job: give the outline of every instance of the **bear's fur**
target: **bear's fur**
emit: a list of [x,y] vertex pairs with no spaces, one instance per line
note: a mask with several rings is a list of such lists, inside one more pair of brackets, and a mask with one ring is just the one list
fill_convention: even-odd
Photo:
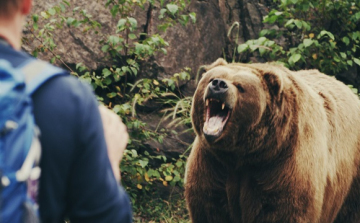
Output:
[[198,86],[193,99],[192,120],[196,136],[191,153],[188,159],[185,181],[185,195],[191,219],[195,223],[310,223],[351,223],[360,222],[360,173],[359,169],[360,149],[360,103],[358,98],[348,87],[331,77],[325,75],[316,70],[291,71],[282,66],[267,64],[228,64],[221,58],[208,67]]

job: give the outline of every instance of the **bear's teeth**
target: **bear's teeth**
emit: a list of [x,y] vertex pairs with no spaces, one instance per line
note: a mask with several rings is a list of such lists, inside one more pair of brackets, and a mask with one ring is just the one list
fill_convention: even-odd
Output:
[[222,103],[222,109],[223,111],[225,107],[225,103]]
[[206,106],[210,105],[209,104],[209,99],[206,99]]

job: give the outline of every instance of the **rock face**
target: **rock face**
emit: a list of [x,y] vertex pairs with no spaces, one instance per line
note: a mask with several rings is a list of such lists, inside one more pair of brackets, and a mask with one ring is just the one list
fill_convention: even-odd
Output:
[[[229,27],[235,22],[240,22],[239,33],[239,43],[243,42],[250,38],[256,38],[262,27],[261,19],[266,13],[266,7],[260,1],[242,0],[238,1],[232,0],[204,0],[198,1],[192,0],[187,11],[191,12],[195,12],[197,16],[197,21],[194,25],[189,23],[186,27],[179,25],[170,28],[162,35],[169,44],[167,55],[157,55],[154,62],[165,71],[161,75],[167,76],[179,71],[186,66],[191,68],[193,77],[200,65],[210,63],[222,56],[225,50],[229,50],[234,39],[228,39],[227,34]],[[57,45],[55,53],[61,56],[64,62],[68,64],[81,63],[94,70],[107,64],[103,54],[99,43],[100,35],[84,35],[81,30],[73,28],[63,27],[64,28],[55,30],[54,40]],[[106,34],[115,34],[117,21],[118,19],[112,18],[108,8],[105,7],[106,0],[93,1],[77,0],[67,0],[71,3],[71,8],[79,7],[80,10],[84,9],[97,21],[102,25],[101,33]],[[158,32],[157,25],[160,23],[158,18],[161,7],[156,5],[152,6],[148,5],[145,9],[137,9],[132,16],[138,20],[138,24],[139,32],[146,32],[149,34],[154,34]],[[61,0],[39,0],[34,2],[33,12],[39,15],[43,11],[61,2]],[[30,41],[25,43],[24,49],[30,52],[34,49],[35,44]],[[40,56],[44,59],[50,59],[53,55],[45,53]],[[68,10],[67,15],[72,16],[72,11]],[[29,33],[25,31],[25,35],[31,39]],[[234,37],[237,30],[234,30],[232,37]]]
[[[82,63],[90,69],[95,70],[101,66],[108,64],[104,59],[105,55],[101,50],[101,46],[99,42],[101,39],[101,35],[85,35],[81,29],[74,28],[70,28],[65,25],[65,26],[54,31],[54,41],[57,46],[53,53],[61,56],[62,59],[66,64],[71,65],[78,63]],[[77,7],[80,10],[86,10],[96,21],[100,23],[102,27],[99,33],[108,34],[115,34],[117,21],[110,16],[109,9],[104,7],[105,1],[90,1],[68,0],[70,6],[64,16],[73,16],[72,10]],[[61,0],[39,0],[34,2],[33,11],[36,14],[40,16],[42,11],[47,10],[61,2]],[[28,52],[32,52],[39,43],[37,40],[32,41],[32,36],[28,29],[24,29],[25,38],[30,40],[24,44],[23,48]],[[53,56],[49,51],[39,55],[43,59],[50,60]],[[63,66],[58,60],[58,65]]]
[[[192,0],[187,10],[196,13],[196,24],[189,23],[186,27],[179,25],[167,29],[166,33],[161,34],[169,44],[166,55],[158,54],[149,61],[151,67],[156,67],[157,75],[161,78],[171,76],[185,67],[191,67],[192,80],[187,83],[183,87],[185,95],[193,95],[195,88],[194,81],[198,67],[204,64],[209,64],[223,55],[232,55],[236,42],[241,43],[251,38],[256,38],[262,27],[262,18],[266,13],[266,2],[255,0]],[[54,40],[57,46],[54,50],[55,54],[60,55],[64,63],[71,67],[80,62],[92,70],[97,70],[109,64],[104,54],[101,50],[101,35],[85,35],[81,29],[71,28],[65,26],[54,31]],[[106,35],[115,35],[118,18],[113,18],[105,6],[106,0],[91,1],[81,0],[68,0],[72,6],[66,15],[73,16],[72,10],[76,7],[83,9],[102,25],[100,33]],[[158,32],[157,26],[160,22],[158,18],[162,7],[155,5],[149,5],[142,9],[136,9],[131,16],[137,19],[139,32],[145,32],[151,35]],[[171,154],[183,152],[192,141],[194,136],[188,133],[187,134],[165,138],[163,144],[156,144],[149,142],[149,147],[167,151]],[[156,128],[161,118],[153,108],[145,112],[143,111],[138,112],[138,117],[147,123],[150,128]],[[42,11],[46,10],[61,2],[61,0],[36,0],[34,4],[33,12],[40,15]],[[28,52],[32,52],[36,46],[40,44],[38,40],[34,39],[30,30],[24,29],[25,40],[23,48]],[[227,32],[234,22],[239,22],[239,29],[234,29],[228,39]],[[49,61],[54,55],[49,52],[44,52],[38,56]],[[240,33],[236,40],[236,32]],[[58,60],[58,65],[63,66]],[[146,75],[146,70],[141,72]],[[185,127],[179,127],[181,131]],[[166,128],[165,123],[161,126]]]

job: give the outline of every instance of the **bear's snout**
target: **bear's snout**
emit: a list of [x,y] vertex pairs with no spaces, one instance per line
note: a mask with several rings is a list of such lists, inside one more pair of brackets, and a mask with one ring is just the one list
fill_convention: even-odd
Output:
[[228,86],[226,82],[227,81],[225,81],[221,79],[215,79],[211,81],[208,87],[211,92],[211,93],[216,94],[220,93],[220,94],[224,93],[228,90]]
[[205,93],[205,99],[209,98],[213,98],[219,100],[226,103],[227,99],[229,87],[228,84],[225,80],[217,78],[215,79],[211,80],[207,87],[207,89]]

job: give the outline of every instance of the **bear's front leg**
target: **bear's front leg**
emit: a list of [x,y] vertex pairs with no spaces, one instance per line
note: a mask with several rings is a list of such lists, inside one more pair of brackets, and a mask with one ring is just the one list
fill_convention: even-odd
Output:
[[240,204],[242,212],[242,221],[248,223],[277,223],[281,222],[292,223],[318,223],[322,205],[322,196],[319,194],[315,194],[313,186],[308,182],[292,181],[290,176],[275,175],[282,179],[286,179],[289,181],[281,181],[275,180],[271,181],[271,179],[277,179],[271,171],[267,171],[263,170],[260,178],[258,173],[253,172],[243,175],[240,193]]
[[226,168],[219,162],[205,149],[200,147],[197,140],[195,140],[191,153],[188,159],[185,181],[185,196],[191,219],[193,223],[231,223],[231,221],[228,206],[227,196],[225,188],[226,174]]

